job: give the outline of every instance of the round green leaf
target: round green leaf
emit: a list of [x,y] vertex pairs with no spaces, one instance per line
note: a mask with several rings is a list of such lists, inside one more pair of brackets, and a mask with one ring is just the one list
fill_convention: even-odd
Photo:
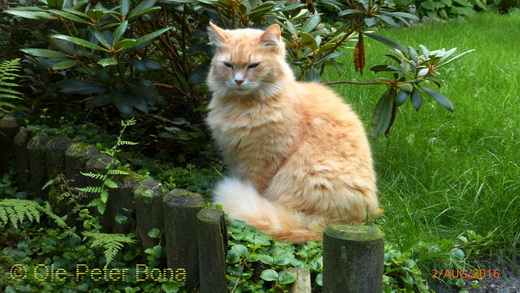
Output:
[[321,273],[319,273],[316,277],[315,281],[319,286],[323,286],[323,274]]
[[273,263],[274,262],[272,257],[268,255],[258,255],[258,259],[263,263],[268,265],[272,265]]
[[278,274],[275,270],[269,269],[262,271],[260,278],[266,281],[277,281],[278,279]]
[[246,246],[239,244],[232,246],[232,251],[233,251],[238,255],[241,257],[245,257],[247,256],[249,252]]
[[152,228],[148,233],[148,235],[149,237],[158,239],[159,238],[161,233],[160,229],[156,228]]
[[465,254],[464,253],[461,249],[457,248],[453,248],[450,252],[451,257],[457,259],[461,260],[464,259]]
[[279,275],[279,283],[283,285],[290,284],[296,281],[296,276],[294,273],[287,271],[282,271]]

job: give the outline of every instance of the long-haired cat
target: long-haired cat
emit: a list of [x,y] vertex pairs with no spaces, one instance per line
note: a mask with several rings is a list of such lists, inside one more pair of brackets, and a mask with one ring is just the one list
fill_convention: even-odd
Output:
[[372,218],[379,213],[375,176],[369,144],[362,124],[352,109],[327,87],[314,83],[297,82],[285,58],[285,48],[278,25],[272,25],[264,31],[253,29],[224,30],[210,23],[209,32],[210,43],[218,48],[212,62],[207,82],[212,94],[207,123],[232,175],[219,183],[214,191],[214,204],[221,204],[231,218],[243,220],[278,240],[300,242],[321,239],[323,230],[328,224],[358,223]]

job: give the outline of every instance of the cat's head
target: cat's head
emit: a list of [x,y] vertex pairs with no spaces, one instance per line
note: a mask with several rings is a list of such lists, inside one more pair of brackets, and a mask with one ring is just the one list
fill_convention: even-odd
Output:
[[213,59],[207,81],[211,90],[221,96],[258,96],[264,99],[274,95],[280,90],[282,84],[286,78],[292,78],[292,72],[285,61],[285,46],[280,34],[280,29],[278,25],[272,25],[264,31],[255,29],[224,30],[210,23],[209,32],[210,43],[216,47],[217,51]]

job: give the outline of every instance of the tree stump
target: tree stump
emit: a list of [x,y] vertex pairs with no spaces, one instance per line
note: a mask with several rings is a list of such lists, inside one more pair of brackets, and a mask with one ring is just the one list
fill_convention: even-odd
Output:
[[378,293],[382,292],[382,280],[384,268],[384,234],[380,229],[374,226],[356,226],[334,225],[329,227],[324,231],[323,248],[323,293],[347,292],[356,293]]
[[227,292],[226,265],[227,235],[227,228],[224,216],[224,212],[214,209],[208,208],[204,208],[197,214],[198,222],[198,249],[200,269],[200,293],[217,293],[221,292],[223,293]]
[[168,268],[175,269],[186,269],[186,279],[185,286],[188,291],[192,291],[199,287],[199,264],[197,238],[198,237],[197,226],[198,226],[197,215],[200,210],[205,207],[205,203],[200,195],[180,189],[174,189],[165,197],[164,214],[165,230]]
[[85,172],[86,168],[86,164],[89,159],[93,156],[99,154],[99,151],[93,146],[89,145],[85,143],[74,143],[67,149],[65,153],[66,169],[65,173],[67,178],[73,182],[73,186],[81,188],[87,186],[87,177],[82,175],[80,172]]
[[[107,171],[107,165],[112,161],[112,157],[104,153],[100,153],[92,156],[86,163],[84,172],[92,173],[97,174],[105,174]],[[104,214],[100,216],[100,220],[102,227],[102,232],[108,233],[112,231],[112,226],[113,218],[109,221],[107,214],[111,212],[106,209]],[[104,183],[101,180],[89,177],[85,177],[86,185],[89,186],[100,186]],[[99,194],[90,193],[86,193],[82,202],[87,203],[91,201],[100,196]],[[97,210],[92,211],[97,215],[99,214]]]
[[15,118],[11,116],[4,116],[0,121],[0,174],[7,172],[9,166],[9,162],[14,160],[14,138],[19,130],[19,126]]
[[[112,221],[112,233],[116,233],[127,234],[131,232],[132,224],[132,220],[134,220],[135,211],[134,204],[134,188],[137,186],[138,182],[134,180],[126,180],[122,182],[117,182],[119,187],[116,189],[110,189],[107,204],[107,208],[105,213],[111,216],[110,220]],[[125,216],[127,220],[120,223],[115,219],[119,215]]]
[[31,186],[33,193],[34,197],[40,197],[44,199],[48,199],[48,194],[46,191],[42,191],[41,189],[49,179],[47,174],[46,155],[46,146],[49,139],[46,135],[36,135],[31,139],[27,145],[27,149],[30,169],[31,175]]
[[137,234],[140,242],[144,249],[151,248],[159,244],[160,239],[151,238],[148,234],[151,229],[156,228],[162,231],[164,228],[163,194],[162,184],[152,179],[143,179],[136,187],[134,191],[134,198],[136,213]]
[[30,167],[27,146],[28,143],[32,137],[32,133],[26,127],[22,127],[14,139],[17,166],[18,170],[19,182],[19,186],[21,190],[25,190],[30,188],[31,180]]
[[49,139],[49,140],[46,146],[46,162],[48,178],[51,179],[55,179],[58,174],[65,174],[66,167],[65,160],[65,153],[72,144],[72,140],[71,139],[61,135],[57,135]]

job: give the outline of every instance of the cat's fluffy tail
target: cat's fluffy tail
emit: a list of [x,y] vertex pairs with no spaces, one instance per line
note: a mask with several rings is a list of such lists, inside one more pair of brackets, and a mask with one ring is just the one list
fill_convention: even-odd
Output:
[[214,205],[218,204],[222,205],[223,209],[231,218],[243,220],[249,225],[255,226],[255,227],[276,239],[282,241],[287,241],[300,242],[321,240],[326,221],[325,217],[308,215],[297,211],[287,209],[261,196],[252,185],[236,178],[226,178],[217,185],[214,191]]

